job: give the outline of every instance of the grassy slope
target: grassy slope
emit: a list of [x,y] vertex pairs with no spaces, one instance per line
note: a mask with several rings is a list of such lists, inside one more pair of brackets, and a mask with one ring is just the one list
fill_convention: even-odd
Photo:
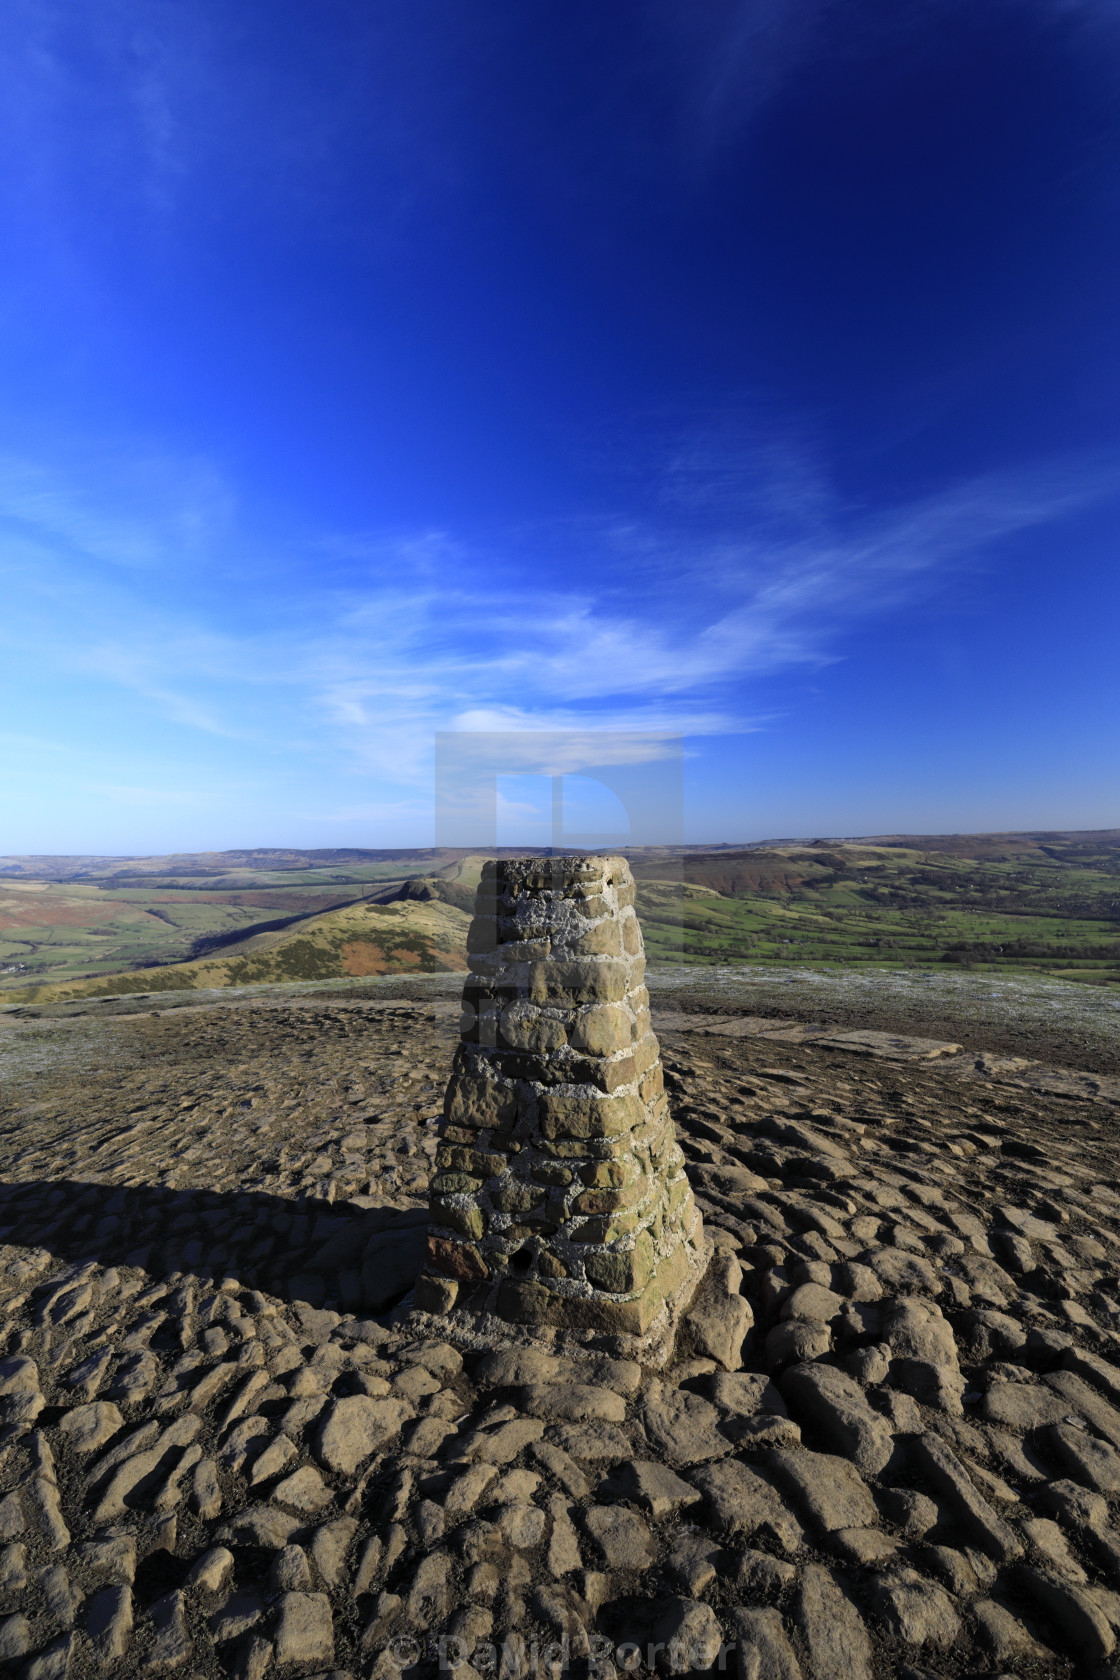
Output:
[[83,883],[31,883],[0,881],[0,990],[41,979],[77,979],[201,957],[211,945],[234,939],[265,923],[288,920],[334,908],[368,894],[372,888],[362,883],[315,887],[301,882],[300,888],[257,883],[253,888],[220,888],[164,885],[120,888]]
[[[832,845],[825,847],[794,847],[684,859],[684,887],[640,880],[639,903],[649,954],[667,961],[683,953],[690,961],[874,964],[911,967],[931,963],[1047,972],[1085,980],[1120,980],[1120,851],[1071,846],[1044,851],[1034,847],[1004,856],[978,858],[912,848]],[[699,885],[716,888],[719,896],[694,892]]]
[[[465,936],[470,919],[465,911],[438,899],[380,904],[365,902],[307,918],[291,929],[253,935],[224,948],[220,955],[184,964],[172,964],[111,976],[112,989],[122,994],[351,977],[389,973],[427,973],[465,970]],[[22,1004],[95,996],[107,991],[106,977],[22,987],[10,1000]]]
[[251,932],[373,897],[386,898],[427,867],[450,902],[469,910],[483,860],[478,854],[431,852],[330,855],[331,862],[308,866],[324,854],[197,854],[157,859],[0,859],[0,992],[24,992],[39,985],[116,976],[143,968],[203,960]]

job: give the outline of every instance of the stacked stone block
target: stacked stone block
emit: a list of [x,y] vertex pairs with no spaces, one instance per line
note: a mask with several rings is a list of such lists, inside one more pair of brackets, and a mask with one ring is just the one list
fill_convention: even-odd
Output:
[[656,1037],[651,1029],[641,931],[634,908],[634,883],[626,860],[615,855],[493,861],[485,866],[469,936],[470,977],[464,989],[461,1037],[446,1097],[444,1125],[432,1184],[427,1264],[417,1284],[416,1305],[425,1311],[646,1337],[664,1327],[690,1298],[708,1257],[699,1213],[693,1201],[669,1115]]

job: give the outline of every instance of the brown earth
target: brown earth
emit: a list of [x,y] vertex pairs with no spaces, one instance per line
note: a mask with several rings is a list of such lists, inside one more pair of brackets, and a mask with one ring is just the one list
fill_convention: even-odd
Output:
[[0,1199],[0,1660],[14,1676],[349,1674],[436,1673],[441,1635],[485,1673],[490,1643],[509,1680],[531,1673],[532,1649],[566,1636],[573,1669],[584,1667],[590,1639],[636,1646],[640,1670],[688,1666],[685,1643],[737,1643],[744,1677],[1112,1676],[1120,1621],[1120,1107],[1109,1083],[948,1049],[859,1025],[859,1037],[665,1003],[656,1022],[695,1195],[755,1325],[729,1372],[692,1349],[656,1377],[593,1342],[561,1353],[547,1335],[497,1359],[449,1345],[408,1313],[408,1289],[421,1255],[428,1176],[458,1010],[454,998],[237,997],[183,1007],[1,1020]]
[[[389,971],[390,964],[382,947],[368,942],[352,941],[341,948],[342,968],[347,975],[358,977],[384,974]],[[420,953],[406,950],[398,952],[393,966],[419,967]]]

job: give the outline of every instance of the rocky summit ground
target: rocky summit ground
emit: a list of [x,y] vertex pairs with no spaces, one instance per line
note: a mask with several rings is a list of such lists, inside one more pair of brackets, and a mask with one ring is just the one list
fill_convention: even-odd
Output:
[[754,1326],[731,1370],[689,1348],[672,1368],[646,1371],[605,1343],[569,1348],[519,1335],[500,1353],[455,1348],[409,1318],[407,1291],[422,1249],[426,1190],[458,1011],[450,993],[226,996],[168,1010],[149,999],[0,1020],[0,1245],[0,1669],[35,1680],[95,1675],[385,1675],[460,1662],[459,1675],[662,1670],[720,1667],[747,1680],[1120,1675],[1120,1184],[1116,1163],[1120,1081],[1015,1056],[847,1024],[825,1030],[703,1006],[677,986],[655,1014],[678,1128],[725,1281],[748,1301]]

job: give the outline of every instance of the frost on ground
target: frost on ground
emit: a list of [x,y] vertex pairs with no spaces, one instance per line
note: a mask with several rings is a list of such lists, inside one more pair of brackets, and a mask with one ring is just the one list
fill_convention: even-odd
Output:
[[1093,986],[1028,975],[987,975],[873,968],[768,968],[752,965],[681,967],[651,970],[649,989],[667,1005],[679,995],[687,1008],[738,1015],[758,1014],[853,1027],[870,1027],[962,1041],[966,1048],[1015,1054],[1079,1069],[1120,1073],[1120,988]]

